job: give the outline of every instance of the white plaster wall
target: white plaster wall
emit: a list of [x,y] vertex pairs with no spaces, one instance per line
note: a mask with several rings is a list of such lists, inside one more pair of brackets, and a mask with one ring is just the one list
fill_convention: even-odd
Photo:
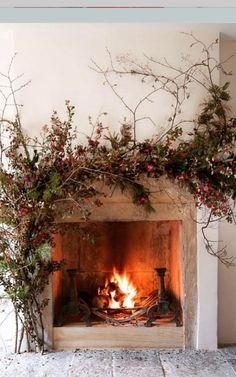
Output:
[[[13,307],[9,299],[4,295],[3,289],[0,285],[0,352],[12,352],[14,347],[15,325],[15,317]],[[1,30],[0,35],[0,72],[6,72],[9,66],[9,62],[12,58],[14,52],[14,48],[13,31],[11,27],[5,26],[3,30]],[[1,112],[4,101],[0,93],[0,112]],[[7,112],[8,115],[11,115],[12,110],[10,107]],[[3,80],[1,84],[6,84],[6,81]]]
[[[218,333],[219,343],[228,344],[236,343],[236,302],[235,298],[236,286],[236,267],[226,267],[219,262],[219,312]],[[236,229],[235,225],[226,223],[228,222],[221,222],[219,225],[219,239],[222,245],[227,245],[228,255],[236,257]],[[231,102],[230,103],[233,116],[236,116],[236,55],[226,63],[225,67],[228,72],[232,71],[233,75],[231,76],[220,75],[221,82],[230,81]],[[225,39],[223,34],[220,46],[220,51],[221,61],[223,61],[236,52],[236,40],[230,39]]]
[[[0,34],[9,26],[14,35],[14,48],[19,54],[16,60],[15,68],[17,73],[25,72],[25,80],[32,79],[32,83],[18,94],[18,102],[24,104],[22,111],[22,117],[25,129],[32,135],[39,134],[41,126],[48,122],[53,109],[57,109],[63,116],[65,99],[69,99],[78,109],[76,120],[79,124],[81,135],[90,133],[88,122],[88,114],[95,118],[102,111],[108,112],[105,124],[111,129],[117,128],[124,117],[129,115],[118,99],[111,93],[110,89],[102,85],[103,79],[89,68],[91,57],[105,68],[108,64],[106,52],[106,46],[114,56],[121,53],[128,53],[141,58],[143,53],[159,58],[165,57],[173,64],[180,65],[181,55],[191,53],[191,59],[195,61],[199,59],[200,51],[193,49],[189,51],[190,40],[184,35],[170,30],[162,32],[158,24],[146,24],[34,24],[0,25]],[[217,285],[216,262],[206,254],[199,235],[199,293],[198,330],[199,328],[198,348],[216,348],[216,325]],[[154,104],[147,103],[139,115],[140,117],[151,114],[159,129],[165,126],[170,113],[170,100],[167,96],[155,98]],[[133,107],[145,89],[137,83],[123,80],[120,87],[122,94]],[[190,103],[184,109],[185,113],[184,118],[192,119],[196,112],[204,94],[203,90],[198,87],[192,91]],[[146,122],[140,123],[138,134],[139,138],[148,137],[158,130],[150,123]],[[217,38],[217,34],[196,31],[196,36],[208,44]],[[218,55],[217,47],[214,52],[216,59]]]
[[[15,50],[19,53],[16,60],[17,73],[25,72],[25,79],[32,79],[32,83],[18,94],[19,102],[25,105],[22,112],[25,128],[33,135],[38,133],[41,126],[47,123],[54,108],[63,116],[65,112],[64,101],[69,98],[78,110],[75,120],[81,133],[89,134],[88,115],[91,115],[95,120],[101,111],[105,111],[109,114],[104,120],[110,129],[117,129],[124,118],[130,119],[130,114],[121,103],[111,92],[110,88],[103,85],[104,79],[98,74],[89,68],[92,58],[105,69],[109,63],[106,49],[107,47],[115,58],[119,54],[128,54],[143,59],[143,53],[159,58],[165,57],[174,65],[185,64],[180,62],[181,56],[190,54],[193,61],[200,58],[201,47],[188,50],[192,39],[178,32],[162,31],[160,26],[155,24],[83,24],[20,24],[12,26],[14,32]],[[150,113],[157,124],[157,128],[147,121],[140,122],[138,128],[138,137],[142,138],[150,136],[162,127],[166,126],[170,113],[171,98],[163,94],[153,97],[154,105],[147,101],[136,116],[141,117]],[[127,79],[120,80],[116,77],[113,82],[118,83],[121,94],[131,107],[135,106],[143,93],[147,93],[151,89],[133,79]],[[190,103],[185,106],[185,118],[191,119],[202,99],[203,89],[194,87],[192,91]],[[197,31],[196,36],[208,43],[216,37],[216,33],[207,33]]]
[[[218,294],[217,290],[218,272],[218,260],[214,257],[207,253],[202,233],[202,224],[208,217],[208,211],[205,207],[197,210],[197,218],[198,222],[197,231],[198,267],[198,295],[199,299],[198,306],[198,321],[197,344],[197,349],[208,349],[213,350],[217,348],[217,315],[218,303],[217,298]],[[218,231],[218,222],[211,223],[205,233],[209,240],[214,240],[216,246],[215,251],[217,251]]]

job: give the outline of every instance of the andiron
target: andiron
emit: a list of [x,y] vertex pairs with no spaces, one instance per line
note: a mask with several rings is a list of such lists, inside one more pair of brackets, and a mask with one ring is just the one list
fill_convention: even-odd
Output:
[[62,308],[62,309],[57,318],[56,323],[57,326],[62,326],[65,322],[67,317],[69,316],[73,316],[82,315],[82,318],[86,325],[87,326],[91,326],[90,319],[91,311],[89,307],[86,302],[82,299],[78,297],[76,282],[76,274],[77,270],[75,269],[68,269],[67,272],[69,276],[69,300]]
[[175,322],[176,326],[180,326],[179,314],[180,314],[179,310],[177,306],[172,304],[171,303],[165,288],[165,280],[164,282],[166,271],[168,270],[165,268],[155,268],[155,270],[159,279],[159,290],[158,299],[156,303],[147,309],[147,318],[146,325],[147,327],[151,327],[156,320],[166,319],[170,318],[170,322]]

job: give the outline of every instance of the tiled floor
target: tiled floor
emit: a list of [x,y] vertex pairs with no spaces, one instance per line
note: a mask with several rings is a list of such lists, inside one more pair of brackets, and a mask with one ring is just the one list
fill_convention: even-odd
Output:
[[191,377],[195,376],[208,377],[236,377],[236,347],[224,348],[217,351],[169,350],[93,350],[78,350],[74,352],[57,352],[47,353],[44,355],[32,353],[24,353],[20,355],[10,354],[0,354],[0,377],[72,377],[180,377]]

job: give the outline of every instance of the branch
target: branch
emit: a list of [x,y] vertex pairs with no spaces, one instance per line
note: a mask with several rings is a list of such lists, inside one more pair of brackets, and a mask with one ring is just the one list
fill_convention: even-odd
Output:
[[206,231],[208,227],[211,222],[215,221],[212,217],[212,211],[211,211],[205,224],[201,229],[202,233],[205,243],[206,247],[206,251],[211,255],[217,257],[221,263],[225,265],[227,267],[235,266],[235,262],[236,258],[235,256],[229,256],[227,255],[226,246],[224,246],[217,251],[215,251],[213,246],[212,243],[216,243],[217,242],[219,245],[219,242],[215,241],[209,240],[207,236],[206,235]]

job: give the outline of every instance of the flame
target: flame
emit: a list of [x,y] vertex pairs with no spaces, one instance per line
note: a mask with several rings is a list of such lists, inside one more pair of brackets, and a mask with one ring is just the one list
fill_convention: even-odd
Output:
[[118,273],[114,267],[113,271],[113,274],[110,280],[112,284],[113,283],[117,284],[122,294],[122,300],[117,300],[115,299],[116,293],[115,291],[111,292],[111,299],[109,305],[110,308],[122,308],[120,307],[129,308],[133,308],[135,305],[135,301],[134,299],[137,294],[137,290],[132,283],[125,272],[121,274]]
[[121,307],[120,304],[120,302],[115,300],[115,291],[114,291],[110,293],[111,297],[110,301],[109,302],[109,308],[117,309]]
[[135,307],[135,298],[137,294],[137,290],[125,272],[119,274],[114,267],[112,275],[109,280],[106,277],[105,283],[103,287],[99,287],[97,293],[100,298],[101,303],[107,302],[105,307],[115,309],[119,309],[126,308],[130,309]]

